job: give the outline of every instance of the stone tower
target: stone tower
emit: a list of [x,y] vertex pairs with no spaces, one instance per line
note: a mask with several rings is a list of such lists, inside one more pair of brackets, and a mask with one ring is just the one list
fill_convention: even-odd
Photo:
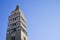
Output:
[[26,24],[26,20],[22,11],[20,10],[18,5],[17,5],[15,10],[11,12],[11,14],[8,18],[8,27],[7,31],[6,40],[28,40],[27,29]]

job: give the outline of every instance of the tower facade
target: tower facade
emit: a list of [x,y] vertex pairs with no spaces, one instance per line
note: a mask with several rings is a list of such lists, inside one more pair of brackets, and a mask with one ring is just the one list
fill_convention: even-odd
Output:
[[18,5],[17,5],[15,10],[11,12],[11,14],[8,18],[8,27],[7,31],[6,40],[28,40],[27,29],[26,24],[26,20],[22,11],[20,10]]

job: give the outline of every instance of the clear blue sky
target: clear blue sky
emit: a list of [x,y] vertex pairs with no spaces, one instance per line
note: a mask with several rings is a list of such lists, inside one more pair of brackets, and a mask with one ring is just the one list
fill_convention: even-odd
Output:
[[0,0],[0,40],[6,40],[6,32],[8,25],[7,27],[8,23],[7,25],[8,21],[8,16],[10,15],[11,11],[15,9],[17,4],[19,4],[20,8],[24,13],[27,20],[28,34],[28,39],[31,40],[60,40],[60,0]]

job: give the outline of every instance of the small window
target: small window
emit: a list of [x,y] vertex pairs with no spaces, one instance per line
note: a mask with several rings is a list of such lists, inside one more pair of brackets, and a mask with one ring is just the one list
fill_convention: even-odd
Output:
[[13,31],[16,31],[16,28],[14,28]]
[[10,40],[15,40],[15,36],[14,36],[10,38],[12,39]]
[[15,19],[16,21],[16,16]]
[[16,26],[16,23],[13,23],[12,26]]
[[17,17],[16,17],[12,19],[13,21],[17,20]]
[[26,40],[25,36],[24,39],[25,40]]
[[14,22],[14,17],[13,20]]
[[16,22],[14,25],[16,26]]

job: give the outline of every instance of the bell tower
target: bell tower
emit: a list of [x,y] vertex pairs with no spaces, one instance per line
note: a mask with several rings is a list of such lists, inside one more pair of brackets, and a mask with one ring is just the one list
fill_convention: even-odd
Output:
[[15,10],[11,12],[11,14],[8,18],[8,27],[6,36],[6,40],[28,40],[27,29],[26,24],[26,20],[23,13],[19,7],[18,5],[17,5]]

